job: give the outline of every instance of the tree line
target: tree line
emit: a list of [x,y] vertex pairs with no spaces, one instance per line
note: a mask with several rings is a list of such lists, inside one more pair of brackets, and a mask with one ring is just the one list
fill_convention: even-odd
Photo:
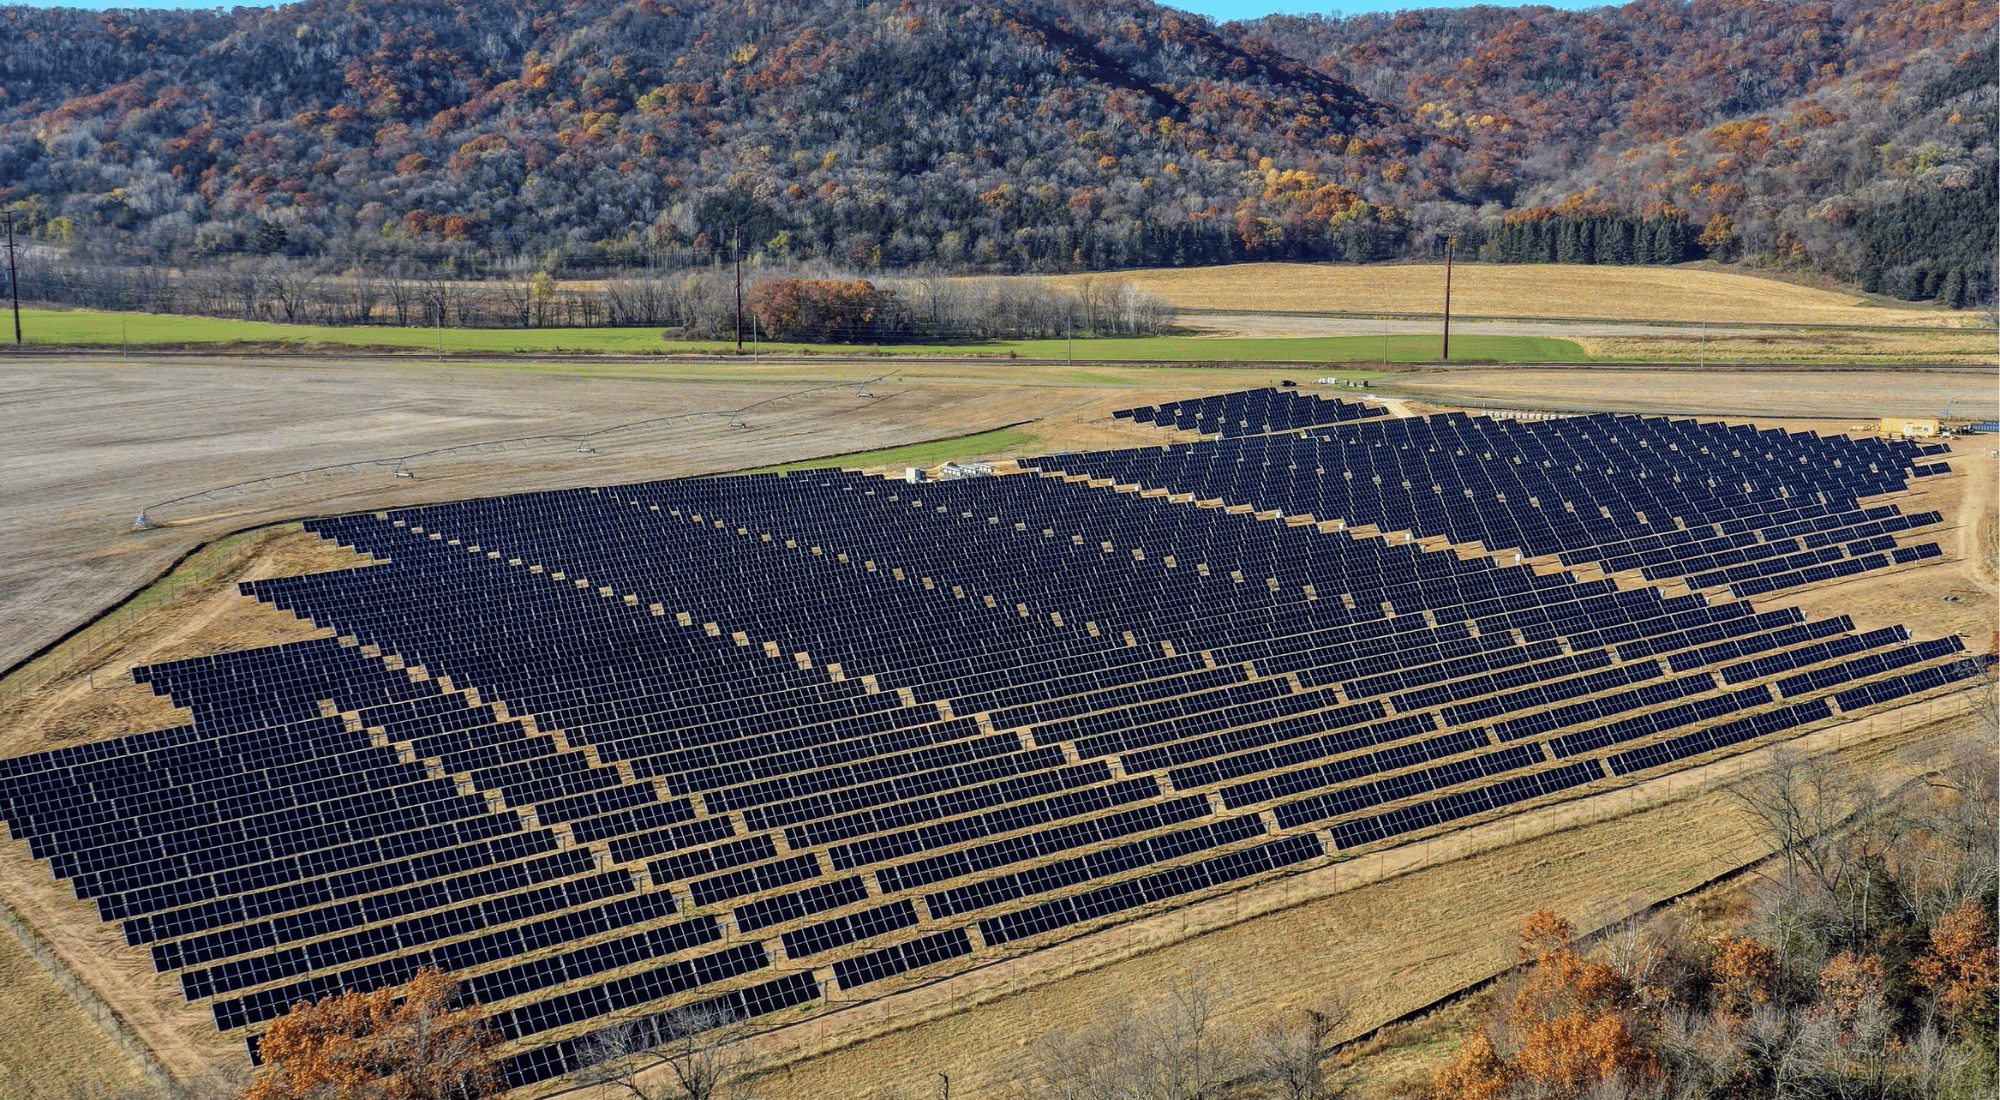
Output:
[[1705,254],[1689,226],[1686,215],[1677,211],[1644,218],[1622,216],[1608,211],[1586,213],[1543,212],[1504,219],[1490,239],[1490,258],[1506,263],[1549,263],[1625,265],[1668,265],[1695,259]]
[[672,272],[629,272],[598,279],[558,280],[545,271],[490,275],[454,265],[340,269],[313,261],[276,257],[176,268],[87,263],[44,254],[22,264],[19,289],[24,302],[61,307],[177,314],[306,325],[496,328],[656,327],[665,340],[790,340],[819,343],[975,342],[1037,338],[1159,335],[1173,327],[1174,311],[1161,297],[1113,276],[1082,277],[1064,285],[1037,279],[944,276],[936,273],[869,279],[822,265],[752,265],[744,275],[745,300],[739,311],[734,268],[718,263]]

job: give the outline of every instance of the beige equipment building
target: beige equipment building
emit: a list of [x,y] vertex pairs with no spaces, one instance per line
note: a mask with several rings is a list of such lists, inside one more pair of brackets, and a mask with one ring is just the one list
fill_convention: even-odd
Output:
[[1934,437],[1939,434],[1939,422],[1935,419],[1919,419],[1883,417],[1879,425],[1879,432],[1886,435],[1898,435],[1908,438],[1925,438]]

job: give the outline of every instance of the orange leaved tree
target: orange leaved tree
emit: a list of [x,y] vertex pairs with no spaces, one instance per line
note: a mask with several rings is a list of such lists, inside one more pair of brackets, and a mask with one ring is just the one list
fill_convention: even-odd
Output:
[[1634,1034],[1633,1021],[1642,1009],[1631,979],[1616,967],[1584,958],[1575,948],[1570,923],[1547,910],[1539,910],[1524,924],[1518,951],[1527,968],[1506,1014],[1513,1051],[1504,1057],[1491,1035],[1475,1035],[1441,1071],[1432,1087],[1437,1096],[1496,1098],[1523,1091],[1542,1097],[1575,1098],[1605,1082],[1633,1082],[1656,1074],[1654,1059]]
[[819,280],[771,277],[754,283],[748,294],[749,304],[766,338],[840,342],[856,342],[901,338],[908,317],[894,308],[895,292],[864,280]]
[[1996,986],[2000,986],[2000,951],[1996,951],[1994,916],[1980,901],[1968,899],[1947,913],[1932,929],[1929,950],[1915,961],[1914,968],[1920,980],[1938,996],[1941,1011],[1969,1036],[1990,1036],[2000,1022],[2000,1013],[1996,1013]]
[[258,1049],[266,1068],[242,1094],[242,1100],[441,1100],[492,1095],[498,1088],[499,1076],[489,1053],[495,1040],[482,1007],[452,1008],[456,983],[434,968],[423,969],[403,988],[401,998],[389,987],[367,994],[345,993],[311,1004],[301,1002],[271,1024]]

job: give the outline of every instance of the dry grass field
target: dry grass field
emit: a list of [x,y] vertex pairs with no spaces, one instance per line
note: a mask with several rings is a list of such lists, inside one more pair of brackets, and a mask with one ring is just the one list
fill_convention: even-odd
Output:
[[1826,361],[1863,364],[1994,363],[1996,356],[1996,338],[1990,331],[1889,331],[1763,330],[1705,335],[1679,330],[1669,334],[1656,333],[1639,336],[1575,336],[1591,357],[1635,361],[1771,363]]
[[144,1080],[80,1008],[77,1003],[12,934],[0,930],[0,989],[4,991],[6,1041],[0,1041],[0,1094],[14,1100],[92,1100],[139,1088]]
[[[1701,266],[1655,267],[1459,264],[1453,272],[1453,311],[1465,315],[1764,323],[1803,325],[1992,327],[1991,314],[1933,309],[1924,305],[1801,286],[1778,280]],[[1114,277],[1155,293],[1182,309],[1437,313],[1443,308],[1443,265],[1346,266],[1263,263],[1192,269],[1146,269],[1119,273]],[[1060,284],[1077,283],[1091,276],[1064,276],[1050,280]]]
[[[1382,379],[1374,383],[1386,392],[1422,399],[1442,407],[1481,407],[1623,412],[1816,420],[1812,429],[1825,432],[1869,431],[1882,416],[1934,417],[1948,405],[1955,416],[1992,418],[2000,408],[1994,374],[1973,369],[1842,371],[1697,372],[1663,369],[1521,368],[1418,372]],[[1954,450],[1980,449],[1974,438]]]
[[[1226,1024],[1253,1024],[1276,1006],[1302,1004],[1338,984],[1368,1007],[1356,1026],[1372,1027],[1435,1003],[1505,968],[1522,915],[1552,905],[1589,927],[1681,894],[1762,855],[1715,786],[1759,759],[1752,753],[1582,799],[1550,799],[1519,812],[1151,914],[928,984],[886,983],[887,998],[814,1009],[744,1045],[764,1071],[751,1086],[763,1098],[932,1096],[943,1072],[959,1097],[1001,1097],[1053,1023],[1127,1011],[1171,976],[1198,967],[1219,976]],[[543,450],[409,485],[378,479],[239,503],[182,527],[135,537],[103,529],[123,513],[100,497],[82,522],[43,543],[19,543],[46,510],[0,511],[18,559],[26,548],[75,557],[161,534],[186,540],[284,516],[482,493],[745,467],[1028,421],[1035,451],[1160,444],[1166,433],[1106,419],[1112,408],[1271,381],[1255,371],[1093,369],[1086,377],[958,365],[951,379],[901,380],[867,417],[780,417],[768,436],[705,434],[688,454],[652,442],[594,467]],[[124,675],[131,665],[310,636],[314,628],[233,593],[235,581],[357,565],[361,560],[281,522],[210,546],[167,581],[0,685],[0,757],[168,725],[177,713]],[[1772,605],[1851,614],[1862,628],[1902,621],[1923,637],[1961,630],[1979,644],[1995,618],[1995,458],[1962,443],[1951,457],[1954,475],[1928,480],[1896,502],[1959,517],[1938,536],[1944,559],[1772,597]],[[1934,376],[1518,372],[1399,376],[1397,390],[1441,408],[1493,388],[1513,402],[1649,403],[1684,412],[1832,416],[1782,425],[1844,432],[1865,405],[1887,403]],[[183,1003],[175,986],[14,844],[0,845],[0,893],[115,1010],[169,1072],[186,1080],[241,1061],[240,1043],[217,1035],[204,1009]],[[387,415],[396,403],[312,405],[368,424],[357,449],[408,446],[430,414],[460,438],[508,424],[503,410],[546,400],[573,424],[613,415],[637,393],[661,405],[717,400],[725,387],[695,383],[402,367],[347,376],[421,395],[406,418]],[[235,392],[241,405],[219,404],[244,454],[277,463],[329,443],[334,430],[285,450],[286,423],[251,415],[273,392],[341,394],[325,367],[208,368],[109,384],[76,367],[88,397],[115,389],[151,454],[174,455],[205,436],[168,427],[202,402]],[[1806,735],[1853,768],[1893,779],[1917,774],[1963,716],[1964,697],[1949,696]],[[113,1084],[121,1063],[86,1016],[64,1017],[39,994],[0,998],[0,1029],[49,1032],[0,1056],[0,1070],[85,1059]],[[96,445],[82,421],[48,430],[48,470]],[[49,498],[106,475],[87,458],[73,475],[47,474]],[[1429,1056],[1418,1050],[1369,1070],[1380,1079],[1418,1072]],[[196,387],[149,420],[143,402],[177,386]],[[96,602],[113,602],[123,572],[96,578]],[[0,933],[0,983],[17,972]],[[0,1075],[0,1096],[35,1095]],[[796,383],[774,366],[757,381]]]

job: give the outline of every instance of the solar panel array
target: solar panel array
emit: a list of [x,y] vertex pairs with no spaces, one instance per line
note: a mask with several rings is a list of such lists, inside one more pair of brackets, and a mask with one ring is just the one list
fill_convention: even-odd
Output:
[[1261,389],[1115,411],[1113,419],[1129,419],[1137,423],[1227,437],[1252,435],[1332,424],[1388,415],[1387,408],[1334,398],[1325,398],[1291,389]]
[[1935,555],[1922,532],[1941,517],[1869,502],[1943,468],[1920,446],[1630,416],[1508,423],[1454,415],[1390,420],[1371,407],[1264,390],[1136,411],[1224,439],[1038,459],[1017,475],[913,485],[831,470],[539,493],[312,522],[309,528],[381,559],[364,568],[243,584],[245,593],[334,630],[336,637],[154,665],[133,675],[192,714],[190,725],[0,761],[0,819],[225,1029],[255,1037],[297,999],[393,985],[436,965],[492,1011],[514,1085],[565,1073],[610,1019],[691,1005],[757,1017],[1033,938],[1068,935],[1134,910],[1944,687],[1979,670],[1956,637],[1926,640],[1745,598]]

